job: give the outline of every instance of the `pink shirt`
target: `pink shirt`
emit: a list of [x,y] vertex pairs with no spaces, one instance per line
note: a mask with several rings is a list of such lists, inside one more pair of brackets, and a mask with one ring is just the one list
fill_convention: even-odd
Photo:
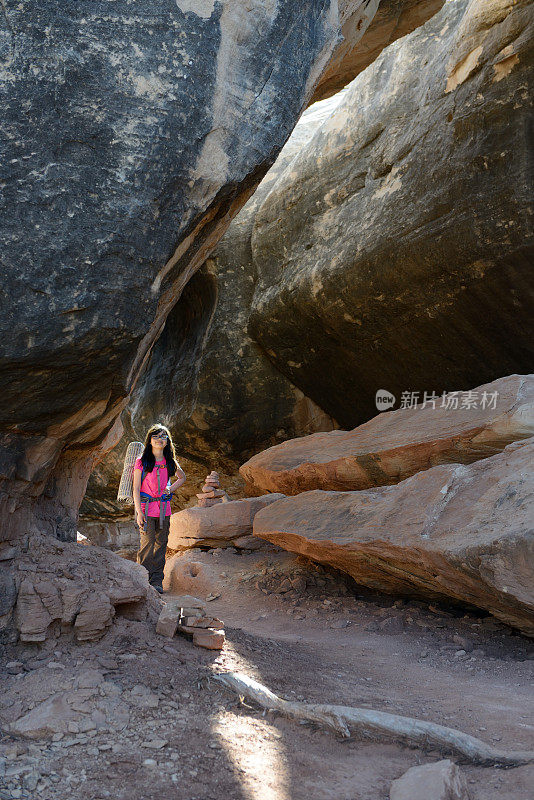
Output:
[[[141,485],[140,491],[155,497],[159,496],[165,492],[169,478],[165,460],[156,461],[156,465],[152,471],[147,473]],[[149,503],[147,516],[152,517],[159,517],[159,501]],[[140,457],[135,463],[134,470],[141,470],[144,468]],[[171,515],[171,503],[167,500],[166,505],[165,516]],[[159,474],[160,476],[160,492],[158,489],[157,466],[160,466]],[[142,509],[144,509],[144,503],[142,503]]]

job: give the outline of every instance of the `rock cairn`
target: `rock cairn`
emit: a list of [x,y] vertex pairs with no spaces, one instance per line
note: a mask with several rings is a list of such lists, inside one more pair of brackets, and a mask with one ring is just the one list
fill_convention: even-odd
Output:
[[216,471],[212,471],[206,478],[203,486],[201,492],[196,495],[198,499],[198,507],[209,507],[221,502],[228,502],[230,499],[224,490],[220,489],[220,480],[219,475]]
[[185,595],[172,598],[172,602],[166,603],[160,614],[156,629],[157,633],[172,638],[178,632],[192,638],[194,644],[201,647],[218,650],[222,649],[225,639],[225,633],[222,621],[215,617],[208,615],[206,609],[206,602],[194,597]]

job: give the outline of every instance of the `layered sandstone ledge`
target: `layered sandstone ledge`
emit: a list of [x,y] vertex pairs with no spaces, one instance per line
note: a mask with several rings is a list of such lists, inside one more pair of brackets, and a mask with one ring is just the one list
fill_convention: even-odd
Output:
[[439,464],[454,462],[467,464],[500,452],[507,444],[534,435],[534,375],[512,375],[465,392],[453,392],[415,407],[382,413],[351,431],[335,430],[290,440],[257,454],[239,469],[251,492],[281,492],[290,495],[313,489],[356,490],[398,482],[420,471]]
[[254,534],[286,549],[348,573],[361,585],[402,596],[418,596],[434,600],[451,600],[485,609],[502,621],[519,629],[527,635],[534,636],[534,585],[532,579],[532,565],[534,561],[534,475],[532,469],[534,458],[534,439],[509,445],[503,452],[470,465],[451,464],[438,466],[415,475],[399,484],[355,492],[311,491],[280,500],[257,513],[254,520]]

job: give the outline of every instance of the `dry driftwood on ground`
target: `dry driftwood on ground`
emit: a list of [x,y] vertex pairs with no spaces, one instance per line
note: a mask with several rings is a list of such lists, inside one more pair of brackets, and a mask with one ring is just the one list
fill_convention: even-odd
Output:
[[240,696],[256,703],[265,709],[274,710],[292,718],[312,722],[332,729],[346,738],[353,734],[393,739],[404,744],[443,749],[474,764],[491,766],[512,767],[534,762],[534,752],[502,752],[474,737],[457,730],[422,720],[391,714],[370,709],[324,704],[309,704],[304,702],[286,701],[258,682],[240,673],[229,672],[216,674],[215,679]]

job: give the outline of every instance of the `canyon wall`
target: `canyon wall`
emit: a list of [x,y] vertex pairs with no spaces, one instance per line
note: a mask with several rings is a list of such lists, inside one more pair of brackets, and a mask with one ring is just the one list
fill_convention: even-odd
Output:
[[3,539],[15,539],[32,528],[71,541],[75,535],[77,512],[94,459],[120,439],[120,416],[169,314],[183,290],[278,155],[340,42],[341,19],[360,14],[362,36],[376,8],[369,0],[348,0],[340,5],[322,0],[229,2],[156,0],[144,9],[123,0],[104,5],[81,1],[63,8],[48,0],[38,4],[5,0],[0,17],[0,47],[2,159],[0,236],[3,285],[2,312],[5,334],[0,369],[4,389],[0,403],[0,508]]
[[353,427],[376,414],[375,392],[386,388],[399,400],[403,391],[436,392],[470,388],[514,372],[530,372],[533,359],[532,212],[532,178],[530,168],[533,55],[533,5],[529,2],[452,0],[424,26],[388,48],[350,87],[341,103],[278,180],[257,212],[250,242],[258,278],[247,331],[279,371],[344,427]]

